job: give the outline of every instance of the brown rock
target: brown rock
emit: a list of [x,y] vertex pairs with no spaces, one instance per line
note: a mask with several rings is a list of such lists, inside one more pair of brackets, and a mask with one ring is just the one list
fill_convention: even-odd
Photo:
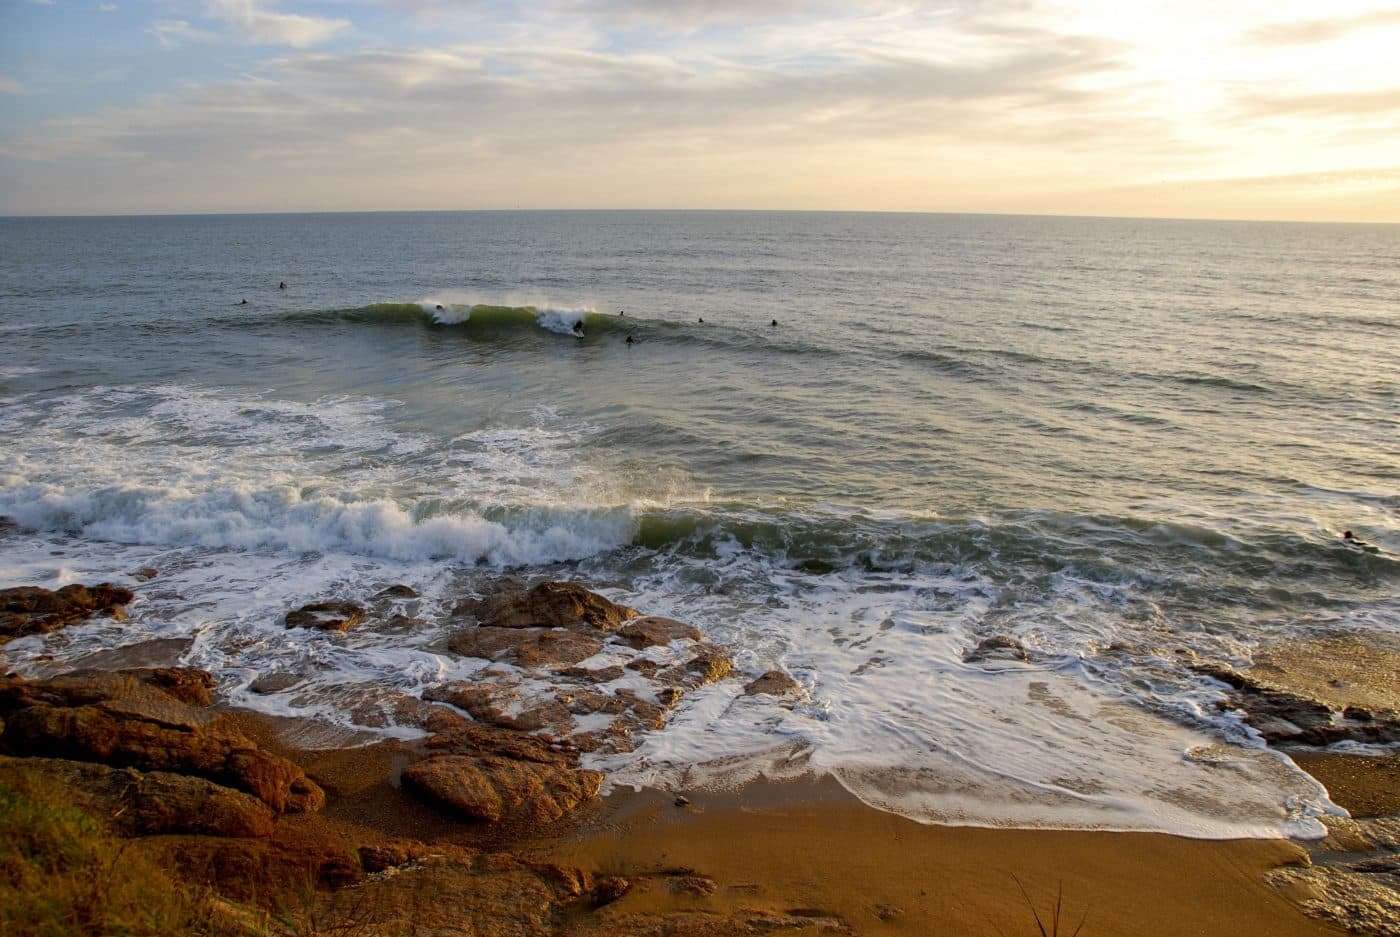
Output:
[[272,834],[274,817],[272,810],[259,799],[201,778],[163,772],[143,772],[69,760],[38,758],[17,759],[0,756],[0,779],[13,778],[18,772],[37,773],[81,802],[89,813],[106,817],[118,835],[194,834],[233,837],[264,837]]
[[743,691],[744,695],[755,695],[764,694],[778,696],[793,694],[799,694],[802,690],[801,684],[792,677],[781,670],[770,670],[748,684]]
[[279,693],[296,685],[302,681],[302,677],[292,672],[279,671],[261,676],[253,680],[248,687],[250,692],[261,695]]
[[449,703],[469,713],[480,722],[519,731],[531,732],[548,727],[564,733],[571,725],[569,711],[559,702],[553,699],[537,701],[535,705],[522,707],[518,705],[521,700],[519,692],[511,687],[487,683],[472,684],[458,681],[429,688],[422,696],[426,700]]
[[401,584],[397,584],[386,588],[375,594],[374,598],[380,599],[385,598],[416,598],[419,594],[409,586]]
[[697,641],[702,638],[701,632],[692,626],[672,619],[654,616],[648,616],[630,620],[617,631],[618,637],[626,643],[638,650],[651,646],[664,646],[681,639]]
[[504,628],[492,626],[479,626],[458,632],[448,643],[449,649],[458,654],[498,661],[515,662],[522,666],[532,668],[569,666],[591,657],[602,650],[603,645],[600,639],[570,631],[538,628]]
[[494,755],[434,755],[404,770],[402,777],[405,787],[433,803],[469,818],[489,822],[498,822],[507,818],[538,824],[551,822],[574,810],[583,802],[597,796],[603,779],[601,773],[552,764],[514,760]]
[[576,664],[599,653],[603,646],[600,639],[569,631],[549,630],[539,634],[536,638],[517,647],[515,653],[516,660],[521,666],[534,668],[566,666]]
[[363,621],[366,613],[364,608],[353,602],[341,601],[331,601],[305,605],[299,609],[289,613],[286,617],[286,627],[291,628],[296,627],[343,632]]
[[593,902],[596,908],[615,902],[625,895],[631,888],[631,883],[628,879],[616,876],[599,879],[594,889]]
[[613,665],[606,667],[594,669],[579,667],[570,667],[556,671],[556,675],[595,684],[607,683],[619,679],[625,675],[626,671],[622,666]]
[[56,591],[34,586],[24,586],[0,590],[0,642],[27,635],[46,633],[86,618],[96,613],[104,613],[112,617],[125,618],[124,605],[134,598],[133,591],[108,583],[90,587],[74,583]]
[[148,581],[159,576],[158,570],[152,567],[143,567],[132,572],[130,575],[139,581]]
[[685,664],[685,669],[698,677],[701,684],[708,684],[724,678],[731,674],[733,669],[732,661],[722,653],[714,651],[705,651],[691,659]]
[[523,594],[509,594],[490,597],[482,601],[475,610],[481,625],[511,628],[562,628],[609,633],[616,632],[622,623],[639,615],[635,609],[615,603],[575,583],[565,582],[543,582]]
[[[164,671],[138,671],[133,674],[92,672],[72,674],[46,681],[0,680],[0,714],[6,719],[0,748],[11,754],[62,758],[144,770],[190,774],[250,793],[278,812],[318,811],[324,801],[324,794],[295,764],[258,748],[252,741],[205,710],[190,705],[159,686],[139,679]],[[174,677],[174,692],[196,693],[197,682]]]
[[986,660],[1002,660],[1029,661],[1029,656],[1024,646],[1013,637],[998,635],[984,639],[975,647],[965,652],[963,658],[965,662],[978,662]]
[[1231,688],[1230,704],[1245,711],[1245,720],[1272,745],[1327,746],[1342,740],[1382,745],[1400,741],[1400,713],[1393,710],[1371,710],[1360,707],[1334,707],[1286,687],[1276,685],[1222,664],[1202,663],[1192,666],[1195,671],[1224,683]]

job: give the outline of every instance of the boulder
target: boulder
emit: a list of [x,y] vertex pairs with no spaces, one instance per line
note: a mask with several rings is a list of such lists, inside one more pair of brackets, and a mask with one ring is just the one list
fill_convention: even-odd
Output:
[[448,646],[454,653],[497,661],[513,662],[528,668],[558,668],[567,667],[593,656],[602,650],[603,644],[599,638],[562,629],[531,628],[505,628],[493,626],[478,626],[460,631],[449,640]]
[[1029,661],[1029,656],[1024,646],[1017,639],[1004,635],[996,635],[980,641],[976,647],[966,651],[963,656],[964,661],[969,663],[990,660]]
[[[139,671],[128,673],[81,672],[43,681],[27,681],[15,677],[0,679],[0,715],[5,719],[0,748],[9,754],[103,763],[110,766],[193,775],[252,794],[278,813],[316,811],[324,804],[324,793],[292,762],[261,749],[247,737],[206,710],[189,704],[157,684],[141,679],[163,671]],[[175,692],[191,692],[194,681],[175,680]]]
[[404,770],[402,777],[405,787],[429,801],[467,818],[492,823],[509,818],[536,824],[551,822],[571,812],[584,802],[598,795],[603,777],[599,772],[573,768],[563,764],[516,760],[488,754],[473,755],[434,755]]
[[331,601],[306,605],[286,615],[286,627],[314,628],[319,630],[344,632],[363,621],[366,613],[365,609],[356,603],[345,601]]
[[0,780],[12,778],[19,773],[42,776],[47,784],[64,790],[90,813],[106,817],[115,832],[125,836],[188,834],[233,837],[266,837],[273,832],[274,812],[258,798],[200,778],[164,772],[143,772],[69,760],[38,758],[11,758],[0,756]]
[[559,701],[551,699],[523,700],[518,690],[512,687],[488,683],[469,683],[457,681],[429,688],[423,695],[424,700],[449,703],[467,712],[480,722],[514,730],[528,732],[547,727],[564,734],[571,726],[569,711]]
[[698,642],[702,637],[701,632],[692,626],[672,619],[654,616],[648,616],[630,620],[617,631],[617,637],[635,649],[640,650],[650,646],[663,646],[682,639]]
[[1245,721],[1271,745],[1327,746],[1343,740],[1375,745],[1385,745],[1400,741],[1400,712],[1393,710],[1373,710],[1357,706],[1335,707],[1291,689],[1273,684],[1223,664],[1202,663],[1192,666],[1195,671],[1225,684],[1231,688],[1229,704],[1245,712]]
[[399,598],[415,598],[419,595],[412,587],[401,584],[396,584],[388,587],[375,594],[374,598],[378,599]]
[[801,693],[803,687],[794,678],[780,670],[770,670],[748,684],[743,691],[744,695],[757,695],[764,694],[778,696]]
[[508,593],[492,596],[471,605],[459,605],[458,610],[474,613],[481,625],[506,628],[565,628],[573,630],[613,633],[626,621],[640,616],[636,610],[613,602],[575,583],[567,582],[544,582],[523,593]]
[[133,591],[108,583],[91,586],[72,584],[55,591],[35,586],[24,586],[0,590],[0,642],[28,635],[46,633],[87,618],[95,613],[102,613],[120,620],[125,618],[124,606],[134,598]]

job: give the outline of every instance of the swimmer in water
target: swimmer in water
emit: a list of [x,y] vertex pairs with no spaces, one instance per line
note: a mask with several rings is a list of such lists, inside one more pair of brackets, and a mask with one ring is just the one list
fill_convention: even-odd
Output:
[[285,281],[281,281],[280,283],[279,281],[279,289],[284,290],[287,288]]
[[628,347],[630,347],[635,344],[635,340],[631,334],[629,334],[626,339],[625,342]]
[[436,311],[443,311],[444,307],[440,304],[439,304],[435,306]]
[[621,310],[620,310],[618,314],[620,316],[625,316],[625,311]]
[[705,320],[704,321],[703,317],[699,317],[698,320],[698,324],[703,324]]
[[241,306],[250,304],[249,303],[249,301],[245,298],[243,298],[241,302],[238,304]]
[[773,319],[770,323],[770,327],[775,327],[779,324],[778,323],[776,319]]

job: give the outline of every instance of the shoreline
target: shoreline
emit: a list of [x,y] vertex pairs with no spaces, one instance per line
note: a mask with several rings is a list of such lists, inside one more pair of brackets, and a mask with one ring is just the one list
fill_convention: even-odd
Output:
[[[322,814],[295,822],[347,840],[408,837],[445,848],[503,849],[525,860],[579,869],[595,881],[622,879],[631,884],[625,894],[603,907],[575,911],[578,926],[599,927],[598,933],[649,933],[651,924],[680,916],[729,921],[750,911],[841,922],[855,934],[915,935],[946,932],[973,935],[1035,933],[1037,913],[1048,928],[1058,888],[1063,888],[1062,928],[1072,929],[1087,912],[1084,934],[1210,934],[1335,935],[1346,932],[1307,913],[1289,892],[1268,883],[1269,873],[1310,866],[1309,846],[1287,839],[1198,840],[1162,833],[943,826],[926,824],[867,806],[828,776],[776,781],[760,778],[733,789],[686,791],[683,806],[673,792],[617,790],[557,830],[520,837],[454,820],[406,795],[394,780],[395,771],[414,757],[412,744],[386,743],[362,748],[318,751],[283,750],[327,788],[328,804]],[[1341,805],[1384,794],[1373,782],[1400,768],[1400,755],[1372,759],[1381,773],[1362,774],[1332,794]],[[1320,773],[1353,769],[1358,756],[1311,752],[1308,761]],[[280,737],[278,721],[242,710],[244,720]]]

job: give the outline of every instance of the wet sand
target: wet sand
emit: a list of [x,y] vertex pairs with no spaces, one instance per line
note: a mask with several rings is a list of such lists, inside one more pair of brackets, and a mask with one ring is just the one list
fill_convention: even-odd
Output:
[[1287,841],[1204,841],[1156,834],[932,827],[866,807],[830,780],[753,784],[734,792],[688,794],[690,806],[675,807],[672,796],[651,792],[615,794],[598,817],[560,842],[535,847],[542,857],[624,877],[631,871],[683,868],[716,881],[716,893],[705,897],[654,890],[621,898],[618,910],[655,913],[703,907],[726,911],[749,907],[840,916],[862,934],[923,934],[1008,935],[1037,933],[1032,904],[1050,932],[1057,889],[1064,890],[1059,933],[1070,934],[1083,918],[1085,935],[1317,935],[1341,933],[1308,916],[1262,880],[1269,869],[1306,860],[1304,849]]

